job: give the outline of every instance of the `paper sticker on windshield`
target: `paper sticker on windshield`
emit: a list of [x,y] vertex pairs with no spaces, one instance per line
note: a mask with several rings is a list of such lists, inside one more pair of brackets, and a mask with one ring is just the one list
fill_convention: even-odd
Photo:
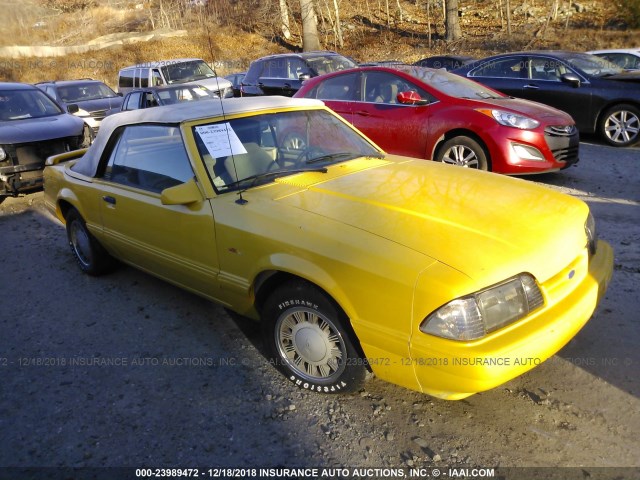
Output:
[[194,127],[200,136],[210,155],[214,158],[226,157],[231,155],[246,154],[247,152],[242,143],[229,123],[223,123]]

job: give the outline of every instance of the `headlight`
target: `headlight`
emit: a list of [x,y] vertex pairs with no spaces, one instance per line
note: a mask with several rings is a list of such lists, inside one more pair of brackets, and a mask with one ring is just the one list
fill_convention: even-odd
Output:
[[540,124],[537,120],[515,113],[493,109],[477,109],[479,112],[492,117],[501,125],[527,130],[533,129],[537,128]]
[[0,162],[5,160],[7,157],[5,150],[1,147],[0,148]]
[[585,231],[587,238],[587,244],[589,252],[592,256],[596,253],[598,240],[595,221],[590,211],[585,224]]
[[521,319],[544,304],[542,294],[534,278],[528,274],[522,274],[498,285],[471,295],[451,301],[428,316],[420,326],[420,330],[425,333],[445,338],[464,341],[478,339],[495,330]]

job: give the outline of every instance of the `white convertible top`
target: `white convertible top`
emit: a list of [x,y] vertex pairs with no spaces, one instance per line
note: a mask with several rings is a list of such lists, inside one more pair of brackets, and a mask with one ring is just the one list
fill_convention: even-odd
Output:
[[319,100],[276,96],[261,96],[263,97],[234,98],[219,100],[208,100],[193,102],[187,102],[171,105],[127,111],[108,116],[102,121],[98,135],[83,157],[79,159],[71,169],[86,176],[95,176],[98,164],[103,151],[114,130],[125,125],[146,123],[177,124],[188,121],[211,118],[217,120],[224,115],[231,115],[254,112],[259,113],[265,110],[300,107],[305,108],[321,106],[325,104]]

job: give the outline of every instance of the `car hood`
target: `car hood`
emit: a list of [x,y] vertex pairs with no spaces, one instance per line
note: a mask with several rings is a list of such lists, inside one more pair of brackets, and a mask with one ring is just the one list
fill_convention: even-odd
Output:
[[[332,167],[325,173],[311,173],[280,178],[276,182],[300,188],[274,198],[276,202],[330,218],[384,238],[435,259],[475,279],[496,283],[522,272],[532,273],[540,281],[545,281],[584,251],[586,240],[584,226],[589,209],[582,201],[523,180],[420,160],[392,157],[392,161],[363,159]],[[369,162],[369,167],[358,170],[358,163]]]
[[573,125],[575,123],[572,117],[568,114],[560,110],[544,104],[528,100],[511,97],[505,97],[505,98],[485,99],[474,103],[478,103],[478,108],[485,108],[489,105],[496,108],[503,109],[507,109],[533,118],[539,120],[544,119],[544,123],[565,125],[569,124]]
[[76,104],[79,108],[88,112],[102,111],[120,107],[123,101],[123,97],[118,96],[116,97],[111,97],[92,100],[81,101],[75,102],[68,102],[67,105],[72,104]]
[[222,77],[215,77],[193,81],[187,82],[185,83],[191,84],[195,84],[203,86],[210,90],[215,91],[221,90],[223,89],[232,88],[232,83],[228,80]]
[[623,81],[640,82],[640,70],[635,70],[631,71],[627,71],[618,74],[600,77],[596,77],[600,80],[604,80],[606,81],[608,80]]
[[55,116],[0,122],[0,144],[13,144],[40,141],[72,136],[79,136],[82,132],[84,122],[80,118],[67,114],[55,115]]

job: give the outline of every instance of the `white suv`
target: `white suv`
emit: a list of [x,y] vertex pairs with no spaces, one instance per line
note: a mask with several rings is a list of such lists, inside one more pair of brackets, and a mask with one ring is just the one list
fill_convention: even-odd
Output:
[[231,82],[221,77],[217,77],[214,71],[203,60],[195,58],[188,59],[178,59],[144,63],[124,68],[120,70],[118,78],[118,92],[125,94],[135,89],[178,84],[198,84],[217,94],[221,98],[233,97],[233,88]]

